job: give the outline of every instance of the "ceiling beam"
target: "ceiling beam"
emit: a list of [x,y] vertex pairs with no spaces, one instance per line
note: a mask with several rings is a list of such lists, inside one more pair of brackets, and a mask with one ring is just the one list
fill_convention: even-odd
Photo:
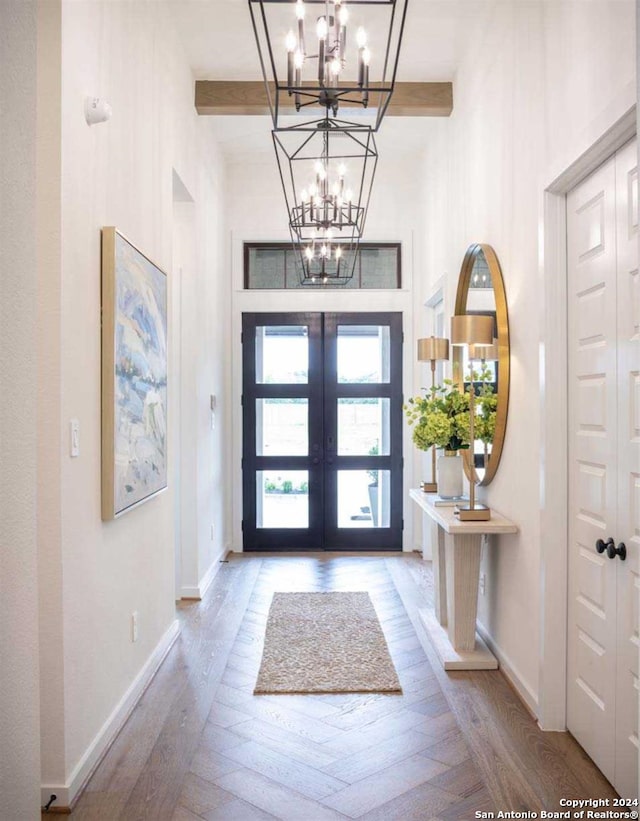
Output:
[[[195,97],[195,105],[199,115],[266,115],[270,113],[264,85],[261,81],[216,81],[200,80],[196,82]],[[453,108],[453,83],[443,82],[438,83],[420,82],[396,82],[386,116],[448,117],[451,113]],[[287,102],[281,110],[282,114],[296,114],[292,98],[282,95]]]

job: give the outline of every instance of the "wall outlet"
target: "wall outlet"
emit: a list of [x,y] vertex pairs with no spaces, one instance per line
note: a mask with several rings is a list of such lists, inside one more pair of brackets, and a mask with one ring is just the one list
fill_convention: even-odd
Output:
[[138,639],[138,611],[133,611],[131,615],[131,641],[135,643]]
[[483,597],[486,593],[486,574],[484,573],[480,573],[479,582],[479,592]]
[[215,526],[212,522],[210,529],[210,538],[213,542],[214,539],[214,536]]

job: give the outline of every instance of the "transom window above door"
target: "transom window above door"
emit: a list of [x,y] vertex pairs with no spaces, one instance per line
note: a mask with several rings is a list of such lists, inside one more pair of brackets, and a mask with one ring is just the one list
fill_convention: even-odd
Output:
[[[244,290],[274,290],[307,289],[315,287],[326,289],[333,286],[302,284],[296,266],[296,255],[290,243],[253,243],[249,242],[244,244]],[[401,243],[360,243],[353,278],[341,285],[334,285],[333,288],[348,289],[396,290],[402,288],[401,267]]]

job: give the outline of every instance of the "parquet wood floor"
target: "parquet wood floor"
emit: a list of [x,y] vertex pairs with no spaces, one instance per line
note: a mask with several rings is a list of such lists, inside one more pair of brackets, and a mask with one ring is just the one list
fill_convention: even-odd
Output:
[[[396,554],[358,554],[234,555],[221,569],[204,601],[181,606],[182,634],[78,801],[73,816],[88,821],[203,821],[333,821],[344,818],[371,821],[459,821],[475,818],[476,811],[557,809],[560,797],[603,797],[616,795],[578,746],[565,734],[542,734],[499,672],[445,674],[421,643],[415,611],[429,598],[428,576],[419,557]],[[253,696],[269,604],[274,591],[328,591],[368,590],[374,603],[404,692],[400,695]]]

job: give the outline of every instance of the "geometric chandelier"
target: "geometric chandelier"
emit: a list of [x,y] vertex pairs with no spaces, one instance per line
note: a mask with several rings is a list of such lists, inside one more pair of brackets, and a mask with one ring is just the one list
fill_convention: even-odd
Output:
[[[274,129],[314,130],[318,121],[330,117],[344,131],[378,130],[393,94],[408,0],[248,0]],[[284,118],[281,113],[284,98],[294,102],[296,110],[309,116]],[[358,110],[357,120],[337,119],[339,114],[353,115]]]
[[326,117],[313,130],[303,135],[290,130],[272,132],[273,140],[288,213],[290,230],[301,278],[304,284],[344,284],[353,276],[358,242],[363,234],[378,157],[373,130],[360,128],[357,132],[346,131],[335,124],[335,120]]
[[300,283],[305,286],[326,287],[346,286],[353,277],[358,257],[358,241],[352,238],[337,245],[324,241],[309,239],[303,243],[292,236],[295,265]]

